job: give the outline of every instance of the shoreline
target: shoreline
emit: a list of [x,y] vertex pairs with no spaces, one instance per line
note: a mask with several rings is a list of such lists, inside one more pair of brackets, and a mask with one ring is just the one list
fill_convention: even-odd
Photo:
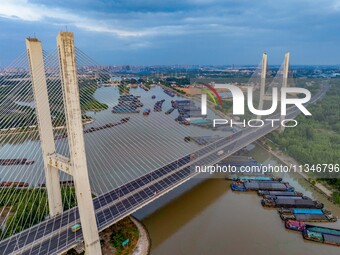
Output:
[[132,255],[148,255],[150,254],[151,244],[151,239],[147,229],[145,225],[138,219],[131,215],[129,217],[131,220],[137,227],[139,231],[139,237],[136,245],[133,252],[132,251]]
[[[271,142],[268,138],[263,138],[255,143],[278,159],[283,163],[289,166],[290,165],[299,165],[298,161],[292,157],[288,155],[277,149],[274,149],[263,140],[265,139]],[[307,174],[303,173],[297,171],[296,173],[302,177],[316,190],[320,193],[326,196],[328,200],[336,204],[333,199],[332,196],[333,190],[330,189],[321,183],[316,181],[313,177],[309,177]]]
[[[215,106],[211,101],[207,100],[207,107],[217,115],[221,117],[223,117],[227,119],[232,119],[228,115],[224,113],[219,110],[215,109]],[[180,93],[172,88],[162,84],[156,84],[159,86],[163,88],[163,89],[167,89],[170,90],[178,96],[184,97],[188,99],[193,100],[193,97],[189,96],[187,93],[183,94]]]

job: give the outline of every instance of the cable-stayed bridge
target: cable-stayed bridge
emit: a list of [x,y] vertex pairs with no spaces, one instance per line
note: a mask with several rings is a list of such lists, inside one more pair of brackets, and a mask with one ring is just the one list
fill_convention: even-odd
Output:
[[[68,192],[67,188],[61,189],[59,205],[53,208],[46,200],[50,198],[41,183],[45,186],[54,185],[45,180],[46,173],[43,169],[54,167],[59,178],[65,183],[74,182],[76,187],[84,187],[70,169],[75,167],[72,154],[74,150],[69,139],[76,135],[68,130],[64,109],[69,110],[65,98],[67,87],[61,88],[74,77],[67,76],[69,72],[74,74],[73,66],[66,60],[68,55],[63,56],[60,52],[65,45],[59,49],[32,65],[32,59],[26,60],[25,55],[12,65],[23,68],[7,68],[1,85],[5,90],[1,99],[0,110],[3,115],[12,117],[3,121],[0,152],[1,157],[14,158],[28,154],[36,162],[31,165],[2,166],[0,179],[8,181],[25,182],[30,179],[29,187],[20,189],[1,189],[2,213],[8,217],[4,226],[0,246],[0,254],[60,254],[75,246],[85,238],[87,254],[99,254],[87,251],[95,243],[87,242],[96,236],[84,238],[84,230],[73,233],[70,227],[77,223],[87,224],[80,218],[84,211],[79,205],[79,194]],[[183,138],[195,131],[179,125],[163,114],[154,119],[152,114],[149,119],[137,115],[134,125],[134,114],[127,123],[119,121],[125,116],[113,117],[110,110],[112,98],[104,100],[96,100],[100,96],[105,99],[108,91],[94,96],[93,91],[100,85],[105,86],[106,72],[86,72],[87,67],[94,63],[82,52],[74,48],[78,68],[77,77],[79,85],[79,97],[75,94],[68,99],[80,99],[81,112],[77,112],[87,130],[94,127],[100,127],[97,132],[85,132],[84,136],[89,178],[91,189],[96,196],[93,200],[93,209],[96,229],[102,230],[163,195],[198,174],[192,166],[211,165],[236,152],[256,140],[280,127],[269,123],[260,128],[244,128],[233,134],[224,132],[224,137],[204,147],[199,148],[183,142]],[[33,115],[46,114],[38,111],[39,98],[42,105],[49,105],[53,130],[51,135],[56,147],[44,158],[40,146],[43,139],[40,126],[40,136],[37,129],[39,121],[34,121]],[[42,216],[51,215],[45,219],[28,212],[34,212],[32,200],[43,208]],[[296,108],[289,108],[286,118],[295,118],[301,111]],[[313,103],[324,95],[328,86],[323,86],[321,91],[316,94],[309,103]],[[25,61],[31,61],[30,71],[35,73],[36,81],[25,70]],[[39,186],[45,193],[35,193]],[[15,200],[21,206],[14,206],[11,200]],[[35,107],[31,107],[28,102],[36,102]],[[270,118],[281,118],[276,113]],[[105,102],[109,107],[109,111],[101,102]],[[71,47],[69,52],[65,50],[70,56],[73,51]],[[44,84],[48,89],[44,92],[42,88]],[[21,228],[21,223],[30,228]],[[52,163],[46,163],[46,159],[51,159]],[[17,213],[22,209],[28,213]],[[141,100],[146,96],[141,93]],[[40,87],[34,88],[38,82]],[[12,233],[8,233],[8,229],[12,229]],[[44,62],[44,67],[38,62]],[[106,126],[108,122],[113,124]]]

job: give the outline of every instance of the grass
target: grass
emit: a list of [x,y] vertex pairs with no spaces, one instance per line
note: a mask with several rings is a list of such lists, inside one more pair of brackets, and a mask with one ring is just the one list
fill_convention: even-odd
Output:
[[[137,227],[131,220],[128,216],[112,226],[111,244],[115,247],[116,250],[115,255],[127,255],[131,254],[135,247],[137,243],[139,236],[139,231]],[[128,239],[129,239],[129,244],[124,247],[122,246],[122,242]]]

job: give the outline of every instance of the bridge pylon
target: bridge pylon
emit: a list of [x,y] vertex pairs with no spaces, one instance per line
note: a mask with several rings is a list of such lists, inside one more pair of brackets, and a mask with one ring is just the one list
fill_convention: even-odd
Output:
[[50,111],[47,88],[43,56],[41,42],[36,38],[26,38],[26,46],[29,64],[34,97],[35,100],[37,119],[43,157],[47,193],[48,197],[49,211],[50,216],[54,216],[63,212],[63,208],[62,203],[61,192],[58,168],[53,165],[49,164],[48,156],[55,153],[55,145],[53,133],[51,116]]
[[36,38],[26,38],[26,44],[35,101],[44,165],[50,216],[55,216],[63,212],[59,174],[59,170],[63,171],[73,176],[77,201],[85,246],[85,251],[86,255],[101,255],[101,248],[95,214],[89,180],[85,150],[78,83],[74,46],[73,32],[60,32],[57,38],[60,72],[63,93],[70,158],[57,154],[55,146],[48,96],[43,56],[41,42]]
[[85,255],[101,255],[101,248],[95,214],[89,180],[85,150],[85,146],[83,132],[82,117],[80,105],[80,101],[76,63],[74,44],[74,37],[72,32],[60,32],[57,37],[57,44],[59,59],[60,71],[60,75],[62,83],[65,111],[67,129],[70,155],[70,172],[74,180],[77,201],[85,246]]
[[[258,109],[260,110],[263,110],[263,107],[265,99],[265,84],[266,80],[267,66],[267,54],[265,53],[263,53],[262,58],[261,78],[260,85],[260,92],[259,101],[259,105]],[[259,115],[258,114],[257,119],[261,119],[261,115]]]
[[[288,51],[285,55],[284,61],[283,78],[282,84],[282,88],[286,88],[287,86],[288,80],[289,64],[290,53]],[[286,119],[284,115],[280,115],[280,122],[281,122]],[[285,128],[283,125],[281,125],[280,130],[280,132],[283,132]]]

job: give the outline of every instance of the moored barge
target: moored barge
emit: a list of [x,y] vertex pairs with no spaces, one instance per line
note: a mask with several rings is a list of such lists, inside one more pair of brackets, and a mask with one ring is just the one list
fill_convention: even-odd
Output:
[[326,209],[313,209],[295,208],[281,208],[277,211],[281,214],[323,214],[330,215],[331,213],[332,212]]
[[271,195],[280,196],[280,195],[287,196],[303,196],[303,193],[294,191],[272,191],[264,190],[260,190],[257,192],[259,196]]
[[19,165],[30,165],[34,163],[34,161],[33,160],[29,160],[26,158],[22,158],[20,159],[0,159],[0,165],[2,166]]
[[310,208],[321,209],[325,206],[324,205],[318,201],[311,200],[307,199],[262,199],[261,204],[265,207],[287,208]]
[[331,215],[321,214],[282,214],[281,213],[280,218],[285,221],[288,220],[294,220],[308,222],[336,222],[337,220],[338,219],[334,216],[330,214]]
[[287,183],[286,182],[262,181],[250,181],[246,182],[235,182],[231,184],[231,189],[234,191],[251,191],[266,190],[270,190],[275,191],[273,190],[280,191],[294,191],[294,188]]
[[226,179],[232,180],[234,181],[238,180],[243,181],[282,181],[282,178],[273,177],[269,176],[247,176],[239,175],[233,174],[235,175],[227,176],[226,175]]
[[303,238],[307,240],[333,245],[340,246],[340,230],[330,228],[320,227],[316,226],[306,225],[303,231]]

